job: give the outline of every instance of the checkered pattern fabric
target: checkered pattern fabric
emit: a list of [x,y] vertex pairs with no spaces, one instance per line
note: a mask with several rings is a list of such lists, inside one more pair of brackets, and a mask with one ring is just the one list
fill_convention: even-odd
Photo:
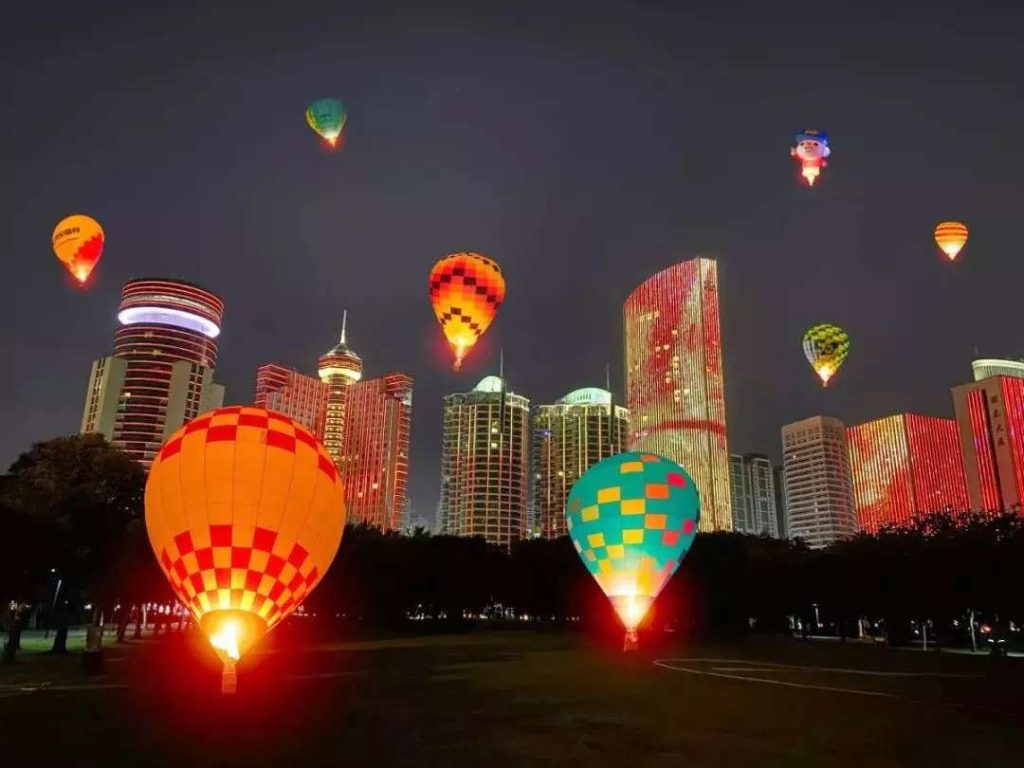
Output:
[[832,374],[840,367],[848,355],[850,347],[850,340],[848,334],[837,326],[829,324],[820,324],[812,327],[805,334],[802,342],[805,355],[816,372],[826,369]]
[[468,349],[489,326],[505,296],[505,283],[500,269],[496,263],[485,256],[474,253],[456,253],[445,257],[435,264],[429,278],[430,295],[434,310],[449,342],[454,347]]
[[567,525],[575,547],[590,572],[610,598],[624,596],[654,599],[674,572],[693,541],[700,515],[699,496],[691,478],[681,467],[664,457],[646,453],[630,452],[614,456],[595,465],[574,485],[567,502]]
[[345,519],[341,480],[325,449],[308,430],[284,415],[254,407],[230,407],[202,415],[179,430],[164,445],[152,465],[146,489],[146,523],[155,554],[177,595],[199,620],[209,612],[231,609],[247,611],[261,618],[268,630],[290,613],[314,587],[329,566],[340,542]]

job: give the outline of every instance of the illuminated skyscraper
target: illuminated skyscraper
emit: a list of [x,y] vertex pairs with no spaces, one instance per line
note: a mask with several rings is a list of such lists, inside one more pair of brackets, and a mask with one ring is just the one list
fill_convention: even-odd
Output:
[[322,442],[335,464],[339,464],[343,446],[346,410],[346,393],[349,386],[360,379],[362,375],[362,362],[359,356],[346,346],[346,331],[347,311],[344,311],[340,342],[318,359],[318,373],[321,381],[329,387],[327,399]]
[[955,420],[909,414],[898,414],[848,428],[847,435],[855,504],[859,526],[865,532],[874,533],[886,525],[907,525],[916,515],[945,510],[960,512],[969,508],[957,426]]
[[857,533],[857,520],[853,502],[845,424],[832,417],[816,416],[784,426],[782,432],[784,459],[786,509],[789,538],[802,538],[810,547],[822,547]]
[[311,431],[319,440],[323,441],[323,432],[329,388],[316,377],[308,376],[275,364],[264,364],[257,369],[254,405],[281,413],[288,416]]
[[596,388],[583,388],[569,393],[552,405],[540,405],[533,408],[532,425],[533,504],[540,535],[546,538],[553,538],[567,534],[565,519],[565,503],[572,486],[588,469],[601,460],[624,451],[628,440],[629,414],[625,407],[613,406],[610,391]]
[[733,519],[733,529],[738,532],[756,535],[763,535],[779,538],[779,534],[774,472],[769,457],[757,454],[734,455],[730,456],[730,474],[731,504]]
[[483,379],[472,392],[447,395],[444,399],[440,524],[442,533],[460,536],[483,536],[488,542],[507,547],[525,537],[527,528],[529,399],[505,390],[501,377],[489,376]]
[[701,504],[700,531],[731,530],[732,525],[722,359],[720,336],[717,266],[712,259],[697,258],[673,266],[649,278],[632,292],[624,304],[627,403],[631,416],[631,449],[659,453],[679,463],[691,474],[699,491]]
[[406,501],[413,388],[413,378],[399,373],[392,373],[379,378],[358,380],[347,387],[344,433],[338,468],[343,485],[348,519],[354,523],[366,523],[385,530],[401,530]]
[[982,380],[957,386],[952,390],[971,508],[978,511],[999,511],[1015,509],[1024,515],[1024,379],[1007,376],[993,376]]
[[191,283],[157,278],[134,279],[124,285],[118,315],[120,326],[115,335],[114,355],[93,361],[81,427],[81,433],[100,433],[147,468],[162,444],[177,429],[200,413],[223,405],[224,388],[213,381],[218,349],[217,342],[224,308],[223,301],[215,294]]

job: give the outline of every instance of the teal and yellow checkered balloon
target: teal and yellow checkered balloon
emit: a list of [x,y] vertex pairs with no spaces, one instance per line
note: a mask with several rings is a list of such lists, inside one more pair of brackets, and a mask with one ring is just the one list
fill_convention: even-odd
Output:
[[566,511],[568,528],[576,550],[613,605],[631,636],[636,628],[689,549],[696,533],[700,515],[699,496],[692,479],[684,469],[667,458],[650,453],[626,452],[606,459],[592,467],[574,486],[568,498]]

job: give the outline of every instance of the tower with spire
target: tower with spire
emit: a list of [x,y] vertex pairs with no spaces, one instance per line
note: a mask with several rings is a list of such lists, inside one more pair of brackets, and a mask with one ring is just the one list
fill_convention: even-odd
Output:
[[340,461],[344,436],[345,416],[347,388],[362,378],[362,362],[360,357],[346,345],[347,309],[343,313],[342,329],[338,344],[321,356],[318,361],[318,373],[321,381],[329,388],[323,434],[324,447],[337,465]]

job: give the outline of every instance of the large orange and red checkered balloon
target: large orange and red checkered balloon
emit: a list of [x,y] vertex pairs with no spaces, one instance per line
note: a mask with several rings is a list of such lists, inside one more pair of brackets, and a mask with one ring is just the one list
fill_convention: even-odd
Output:
[[188,608],[227,663],[235,659],[295,609],[323,577],[338,550],[346,519],[341,480],[326,450],[309,431],[286,416],[256,407],[226,407],[201,415],[177,431],[162,447],[151,466],[145,493],[145,517],[149,537],[157,559],[180,600]]
[[447,255],[435,264],[429,278],[430,297],[435,314],[455,355],[454,369],[459,371],[464,357],[492,322],[505,296],[505,282],[499,267],[492,259],[477,253],[464,252]]
[[567,524],[575,549],[612,604],[627,630],[627,647],[635,644],[637,627],[687,552],[695,537],[700,516],[699,496],[692,479],[682,467],[667,458],[650,453],[626,452],[601,461],[589,469],[573,486],[566,504]]

